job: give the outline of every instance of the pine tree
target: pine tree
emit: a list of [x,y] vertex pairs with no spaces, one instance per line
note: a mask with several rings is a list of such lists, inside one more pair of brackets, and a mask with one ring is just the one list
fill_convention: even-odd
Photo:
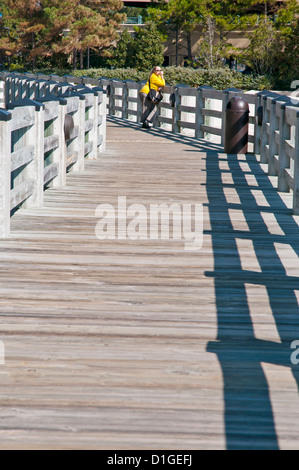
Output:
[[68,27],[67,32],[59,43],[55,43],[53,47],[54,51],[73,55],[73,68],[76,68],[77,62],[77,51],[80,55],[80,65],[83,69],[83,53],[89,48],[99,51],[109,47],[116,37],[119,25],[126,16],[119,12],[123,6],[122,2],[118,0],[73,0],[75,4],[73,10],[72,20]]
[[9,33],[0,39],[0,48],[5,50],[6,54],[22,54],[32,60],[34,65],[36,39],[44,28],[41,18],[42,6],[35,0],[26,0],[26,2],[19,0],[3,0],[3,4],[5,11],[3,20]]
[[45,0],[41,1],[35,0],[1,0],[7,9],[6,20],[10,25],[10,37],[0,38],[0,48],[5,49],[8,53],[21,55],[31,61],[34,68],[36,57],[50,57],[55,53],[73,55],[73,65],[76,66],[77,50],[81,55],[81,59],[87,48],[98,50],[108,47],[115,38],[118,27],[125,15],[119,13],[124,4],[119,0]]

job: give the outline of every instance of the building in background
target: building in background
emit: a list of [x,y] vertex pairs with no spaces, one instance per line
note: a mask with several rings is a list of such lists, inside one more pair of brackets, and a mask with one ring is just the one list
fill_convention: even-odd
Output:
[[[188,48],[187,39],[187,35],[182,34],[182,31],[178,36],[174,31],[165,42],[164,57],[164,66],[182,66],[187,65],[188,54],[187,53]],[[235,30],[226,34],[226,42],[231,45],[231,56],[227,62],[230,68],[243,68],[242,64],[238,64],[238,53],[235,51],[238,49],[242,51],[247,48],[250,42],[243,30]],[[202,36],[202,27],[199,25],[191,34],[189,39],[191,43],[189,47],[191,46],[192,55],[195,56]],[[144,24],[144,19],[141,14],[134,17],[128,17],[126,24],[122,25],[131,33],[134,34],[134,26],[142,27]],[[151,5],[151,0],[124,0],[123,2],[125,7],[132,7],[144,9]],[[283,4],[285,0],[278,0],[277,2],[279,5]],[[253,13],[262,13],[257,10],[253,10]],[[215,39],[216,41],[218,39],[216,34]],[[261,1],[261,5],[265,2]]]

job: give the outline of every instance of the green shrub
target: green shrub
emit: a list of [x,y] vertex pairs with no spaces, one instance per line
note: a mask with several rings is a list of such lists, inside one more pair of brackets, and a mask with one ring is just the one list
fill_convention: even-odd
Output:
[[192,87],[198,87],[204,85],[214,87],[215,89],[222,90],[232,87],[240,88],[245,90],[254,89],[260,90],[265,89],[269,89],[273,87],[273,83],[267,77],[261,76],[243,75],[242,73],[223,68],[219,69],[198,69],[179,67],[167,67],[165,70],[165,76],[166,80],[171,86],[179,83],[188,85]]
[[117,79],[126,80],[130,79],[137,82],[145,79],[148,75],[148,71],[144,72],[138,70],[133,68],[118,68],[114,69],[100,68],[95,69],[83,70],[77,70],[73,72],[73,75],[77,77],[86,76],[93,78],[97,78],[104,77],[112,79],[113,78]]
[[[202,69],[194,69],[191,67],[178,67],[173,66],[164,68],[164,74],[167,84],[171,85],[184,84],[193,87],[197,87],[205,85],[221,90],[234,87],[246,90],[253,89],[259,90],[268,89],[272,89],[274,85],[270,77],[260,76],[244,75],[238,72],[227,69],[208,70]],[[118,68],[113,70],[107,69],[95,69],[75,71],[74,76],[89,76],[95,78],[104,76],[108,78],[115,78],[123,80],[130,79],[136,81],[147,79],[148,71],[139,71],[132,68],[122,69]]]
[[[216,89],[221,90],[233,87],[239,88],[243,90],[255,89],[256,90],[273,89],[274,85],[273,80],[269,77],[265,76],[243,75],[242,73],[225,68],[208,70],[204,69],[195,69],[191,67],[182,67],[170,66],[164,68],[164,76],[168,85],[184,84],[193,87],[199,87],[205,85],[210,86]],[[64,70],[42,70],[43,73],[51,74],[55,73],[59,75],[70,74],[77,77],[86,76],[93,78],[97,78],[104,77],[125,80],[129,79],[138,82],[147,79],[149,70],[142,71],[132,68],[116,68],[114,69],[100,68],[95,69],[75,70],[76,71]]]

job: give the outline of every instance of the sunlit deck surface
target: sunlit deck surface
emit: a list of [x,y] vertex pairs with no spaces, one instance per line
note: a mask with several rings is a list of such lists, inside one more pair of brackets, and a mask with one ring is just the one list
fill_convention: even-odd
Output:
[[[277,193],[275,179],[269,176],[255,155],[226,155],[220,146],[160,130],[145,131],[137,124],[115,118],[108,118],[107,149],[98,160],[87,161],[84,173],[68,173],[66,188],[46,190],[44,206],[40,209],[22,209],[13,216],[10,239],[0,241],[1,276],[0,291],[0,339],[5,349],[4,364],[0,364],[0,449],[268,449],[299,449],[299,365],[295,364],[299,354],[290,345],[299,339],[299,241],[298,218],[291,215],[291,195]],[[139,204],[149,210],[151,204],[202,204],[204,212],[203,247],[187,251],[184,239],[133,239],[123,234],[122,239],[99,240],[96,235],[100,204],[108,204],[117,210],[119,197],[125,197],[127,205]]]

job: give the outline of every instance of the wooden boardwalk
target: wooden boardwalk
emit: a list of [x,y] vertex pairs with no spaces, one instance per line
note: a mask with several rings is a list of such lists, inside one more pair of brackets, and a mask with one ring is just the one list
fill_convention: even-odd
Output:
[[[0,242],[1,277],[0,290],[0,339],[5,348],[5,361],[0,366],[0,449],[178,449],[299,449],[299,366],[291,362],[291,343],[299,338],[299,242],[298,217],[293,217],[289,208],[291,196],[276,193],[275,178],[269,178],[254,155],[225,155],[218,146],[158,130],[146,131],[135,124],[116,119],[108,119],[107,150],[98,161],[87,161],[85,173],[69,173],[64,189],[49,189],[45,196],[45,207],[37,210],[21,210],[13,216],[11,238]],[[204,240],[201,250],[186,251],[183,240],[99,240],[95,235],[97,205],[104,203],[117,207],[118,196],[126,197],[127,204],[204,204]]]

